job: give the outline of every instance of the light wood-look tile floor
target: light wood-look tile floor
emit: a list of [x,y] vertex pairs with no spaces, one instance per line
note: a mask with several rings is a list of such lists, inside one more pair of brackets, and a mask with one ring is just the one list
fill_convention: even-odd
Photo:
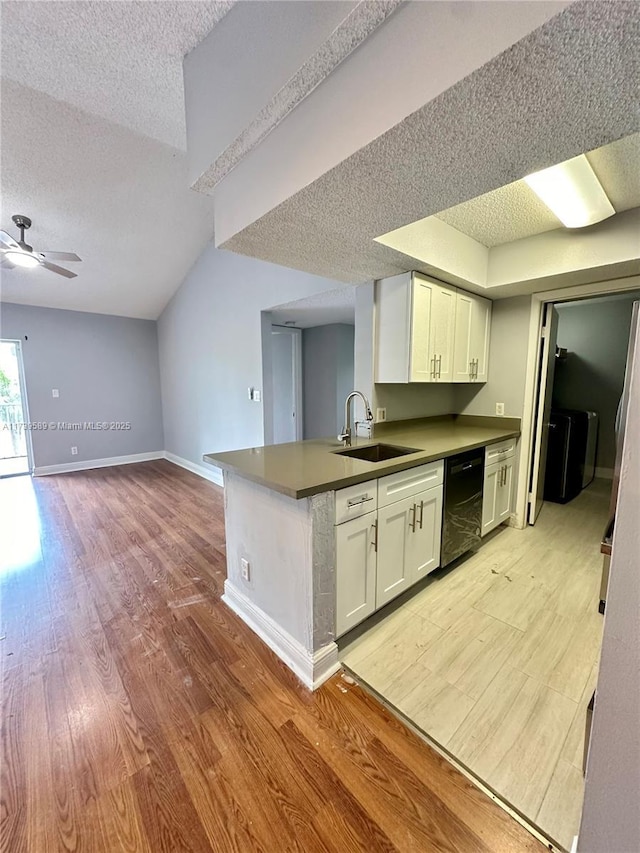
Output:
[[582,758],[587,704],[595,688],[603,623],[598,607],[602,560],[598,544],[608,516],[610,482],[597,480],[568,505],[546,503],[536,525],[525,530],[501,528],[485,540],[477,553],[450,568],[436,571],[421,590],[403,601],[342,649],[343,664],[452,755],[558,845],[569,849],[578,828],[583,795]]

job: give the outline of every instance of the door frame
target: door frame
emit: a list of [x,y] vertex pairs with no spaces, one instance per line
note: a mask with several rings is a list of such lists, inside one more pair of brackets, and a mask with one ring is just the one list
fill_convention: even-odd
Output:
[[[26,425],[30,423],[29,409],[23,358],[22,343],[21,339],[5,338],[0,338],[0,342],[14,344],[16,348],[16,354],[18,365],[18,372],[20,392],[23,420]],[[25,445],[27,454],[28,470],[29,475],[33,475],[34,471],[34,461],[32,441],[32,433],[30,429],[25,428]]]
[[539,292],[531,294],[531,302],[527,367],[525,381],[523,414],[521,424],[520,447],[514,526],[523,529],[527,526],[529,493],[529,487],[533,470],[533,444],[535,439],[536,417],[536,400],[539,376],[540,351],[546,303],[558,303],[593,297],[614,295],[640,289],[640,274],[611,280],[602,280],[589,284]]
[[531,472],[526,520],[529,525],[534,525],[543,506],[544,483],[547,457],[550,422],[545,422],[545,416],[550,419],[555,371],[555,359],[559,318],[555,303],[545,302],[543,313],[543,330],[539,346],[539,355],[538,378],[536,386],[536,402],[534,410],[534,418]]
[[[302,329],[298,327],[279,325],[281,324],[271,324],[271,334],[278,333],[290,334],[292,341],[292,371],[294,388],[295,406],[295,440],[299,441],[303,440],[303,401],[302,378]],[[272,441],[273,439],[273,415],[275,410],[274,401],[272,401]],[[271,369],[273,372],[273,363]]]

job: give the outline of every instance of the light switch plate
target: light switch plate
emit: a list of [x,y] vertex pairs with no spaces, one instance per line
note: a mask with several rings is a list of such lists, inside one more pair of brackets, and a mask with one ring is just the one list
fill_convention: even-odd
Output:
[[256,403],[261,401],[261,391],[258,389],[254,389],[253,394],[253,399]]
[[52,397],[54,398],[58,398],[59,396],[59,389],[52,389]]
[[71,455],[76,455],[78,454],[78,450],[77,446],[72,446],[71,449]]

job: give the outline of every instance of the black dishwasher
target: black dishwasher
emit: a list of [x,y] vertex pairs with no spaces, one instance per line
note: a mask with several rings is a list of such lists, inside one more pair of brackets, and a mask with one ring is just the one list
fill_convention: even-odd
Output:
[[441,566],[446,566],[458,557],[479,545],[482,521],[482,505],[484,474],[484,447],[445,459],[444,504],[441,555]]

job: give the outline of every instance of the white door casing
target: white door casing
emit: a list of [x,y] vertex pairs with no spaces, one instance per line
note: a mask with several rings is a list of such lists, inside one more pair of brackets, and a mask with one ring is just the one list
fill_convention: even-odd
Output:
[[540,512],[543,502],[544,484],[554,375],[555,371],[555,357],[559,316],[553,304],[547,304],[545,314],[545,320],[542,333],[539,368],[539,380],[537,401],[533,453],[531,485],[529,500],[528,521],[530,525],[534,524]]

